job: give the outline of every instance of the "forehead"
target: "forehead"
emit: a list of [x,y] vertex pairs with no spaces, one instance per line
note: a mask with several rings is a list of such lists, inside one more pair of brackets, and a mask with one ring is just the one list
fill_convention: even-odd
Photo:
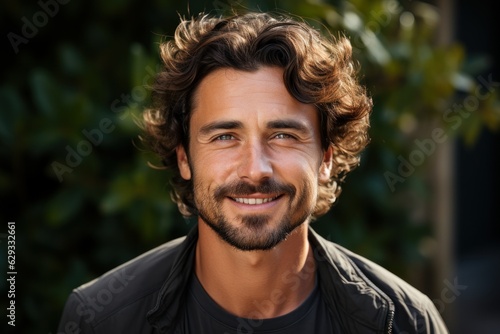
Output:
[[283,69],[275,67],[263,67],[253,72],[242,71],[228,68],[216,70],[205,77],[198,86],[193,97],[193,106],[191,118],[191,124],[199,122],[207,122],[222,118],[233,119],[238,119],[242,121],[259,120],[269,120],[286,117],[296,117],[308,122],[311,127],[318,127],[318,114],[316,109],[313,105],[303,104],[290,95],[283,82]]

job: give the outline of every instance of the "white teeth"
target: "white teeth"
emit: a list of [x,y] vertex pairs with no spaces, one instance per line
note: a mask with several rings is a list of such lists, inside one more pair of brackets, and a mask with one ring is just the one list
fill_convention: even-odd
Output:
[[276,198],[234,198],[235,201],[239,203],[242,203],[252,205],[257,205],[269,202],[275,199]]

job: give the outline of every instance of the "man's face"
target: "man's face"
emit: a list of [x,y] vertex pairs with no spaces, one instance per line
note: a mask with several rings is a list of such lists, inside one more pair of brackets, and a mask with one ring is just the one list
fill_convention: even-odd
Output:
[[272,248],[282,241],[297,227],[308,220],[316,203],[319,179],[329,179],[331,164],[331,149],[324,152],[321,147],[318,113],[314,106],[300,103],[289,94],[283,83],[283,70],[272,67],[264,67],[255,72],[245,72],[232,69],[219,69],[202,80],[194,96],[190,127],[189,157],[181,145],[177,150],[178,162],[182,178],[193,180],[195,202],[199,212],[200,223],[206,223],[225,241],[241,250],[264,250]]

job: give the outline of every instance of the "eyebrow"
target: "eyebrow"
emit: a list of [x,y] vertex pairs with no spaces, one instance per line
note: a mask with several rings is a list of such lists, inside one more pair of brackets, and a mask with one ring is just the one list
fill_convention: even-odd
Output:
[[[244,127],[242,122],[238,121],[217,121],[204,125],[200,130],[200,135],[207,135],[215,131],[220,130],[228,130],[241,129]],[[291,129],[296,130],[302,133],[308,133],[310,132],[308,127],[302,123],[298,121],[290,119],[284,120],[276,120],[268,122],[266,126],[268,130],[269,129]]]
[[205,135],[209,134],[214,131],[221,130],[239,129],[243,128],[243,126],[242,122],[236,121],[217,121],[210,123],[203,126],[200,130],[200,134]]
[[302,133],[309,133],[310,131],[309,127],[308,127],[301,122],[294,120],[290,119],[287,119],[283,120],[277,120],[271,121],[267,123],[267,128],[270,129],[291,129],[296,130]]

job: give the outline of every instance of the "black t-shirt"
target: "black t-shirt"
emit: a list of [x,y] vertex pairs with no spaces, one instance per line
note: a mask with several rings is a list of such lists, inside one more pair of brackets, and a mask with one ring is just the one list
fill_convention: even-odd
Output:
[[269,319],[248,319],[235,316],[229,313],[223,309],[208,295],[195,275],[194,274],[189,285],[186,303],[186,313],[183,320],[184,333],[197,334],[313,334],[333,334],[327,307],[323,301],[317,284],[312,292],[308,297],[301,305],[291,312],[285,315]]

